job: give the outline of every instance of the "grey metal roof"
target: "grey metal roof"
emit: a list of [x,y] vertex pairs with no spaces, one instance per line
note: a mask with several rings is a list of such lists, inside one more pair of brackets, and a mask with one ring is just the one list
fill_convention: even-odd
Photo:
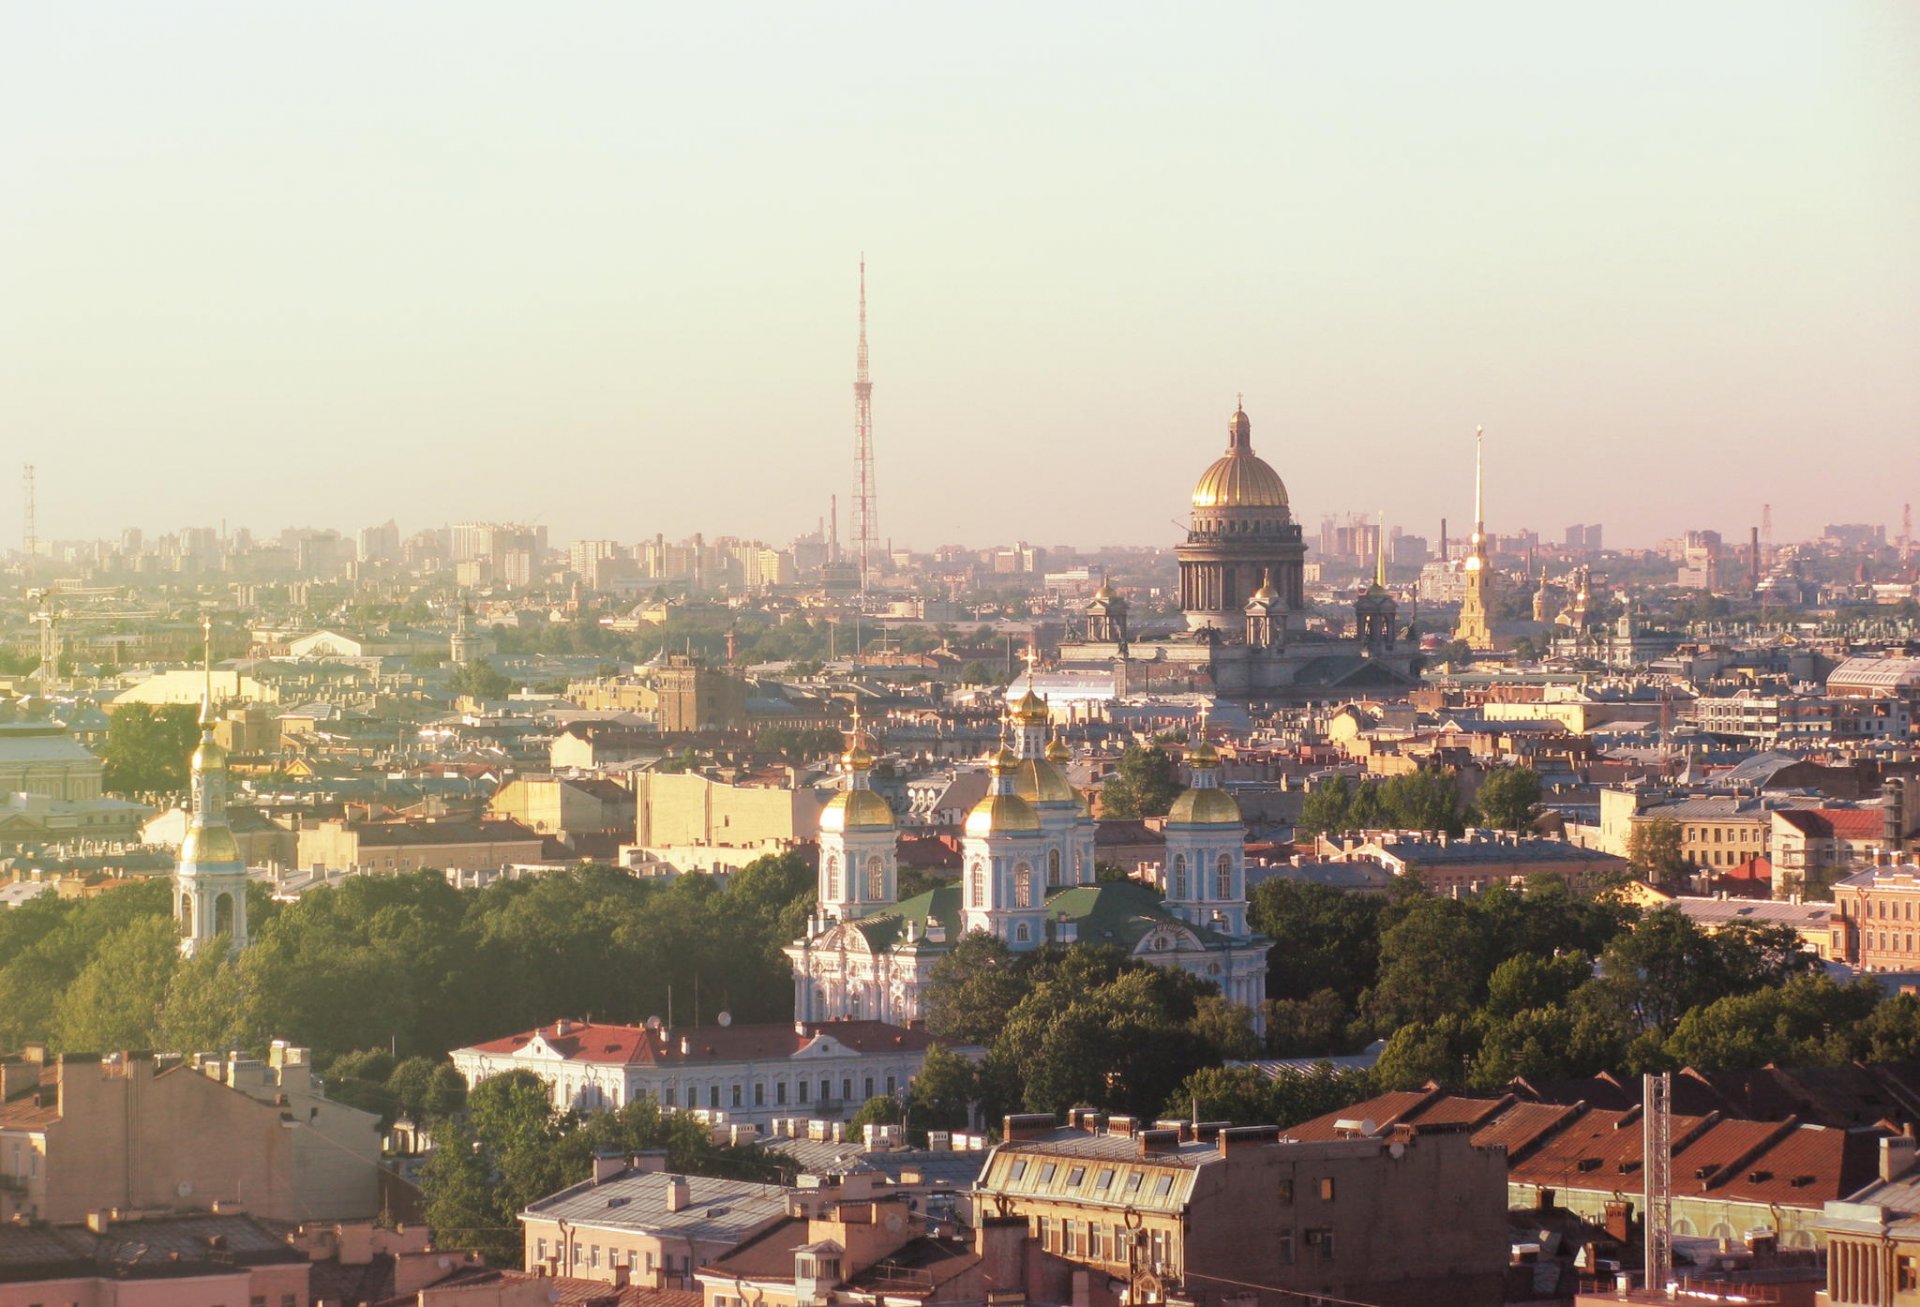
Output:
[[[780,1186],[700,1176],[675,1177],[664,1173],[637,1173],[629,1171],[596,1184],[590,1180],[533,1203],[520,1214],[521,1218],[557,1219],[578,1225],[715,1242],[734,1243],[786,1214],[787,1192]],[[686,1180],[689,1200],[679,1211],[668,1211],[668,1183],[675,1178]]]

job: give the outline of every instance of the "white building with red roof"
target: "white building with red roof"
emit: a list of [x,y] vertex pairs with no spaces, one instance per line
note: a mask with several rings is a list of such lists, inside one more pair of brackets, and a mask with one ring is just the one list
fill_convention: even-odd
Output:
[[554,1106],[563,1110],[615,1109],[646,1096],[668,1109],[699,1109],[725,1121],[763,1125],[776,1117],[829,1114],[844,1107],[849,1113],[873,1096],[900,1094],[918,1071],[933,1040],[925,1031],[864,1020],[733,1025],[681,1029],[618,1025],[561,1019],[550,1025],[453,1051],[452,1061],[470,1087],[491,1076],[518,1070],[531,1071],[552,1086]]

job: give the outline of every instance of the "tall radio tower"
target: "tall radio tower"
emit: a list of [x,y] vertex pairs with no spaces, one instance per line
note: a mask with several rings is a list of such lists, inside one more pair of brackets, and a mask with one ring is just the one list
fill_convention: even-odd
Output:
[[868,590],[872,548],[877,538],[877,498],[872,433],[871,390],[866,322],[865,264],[863,254],[860,266],[859,330],[854,391],[856,403],[856,489],[853,506],[853,537],[858,560],[860,589],[863,594]]
[[23,465],[24,516],[23,550],[30,565],[38,549],[37,529],[36,480],[35,466],[31,463]]

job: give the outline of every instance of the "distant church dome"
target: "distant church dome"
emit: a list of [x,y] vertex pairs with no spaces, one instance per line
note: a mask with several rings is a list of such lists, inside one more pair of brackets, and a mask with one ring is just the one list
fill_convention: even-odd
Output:
[[1243,819],[1237,802],[1226,792],[1216,788],[1188,789],[1176,797],[1168,812],[1167,821],[1169,825],[1239,825]]
[[1194,508],[1247,507],[1287,507],[1289,502],[1285,485],[1271,466],[1252,452],[1250,441],[1250,421],[1243,409],[1238,407],[1230,420],[1228,452],[1208,467],[1196,484],[1191,501]]

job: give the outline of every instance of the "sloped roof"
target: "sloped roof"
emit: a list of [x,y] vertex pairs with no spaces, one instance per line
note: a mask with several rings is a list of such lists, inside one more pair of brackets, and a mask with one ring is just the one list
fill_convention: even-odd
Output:
[[925,1050],[935,1042],[926,1032],[874,1021],[855,1020],[805,1023],[768,1023],[653,1030],[644,1027],[568,1020],[475,1045],[460,1051],[511,1057],[538,1043],[564,1060],[604,1065],[677,1066],[793,1057],[825,1037],[859,1053]]

